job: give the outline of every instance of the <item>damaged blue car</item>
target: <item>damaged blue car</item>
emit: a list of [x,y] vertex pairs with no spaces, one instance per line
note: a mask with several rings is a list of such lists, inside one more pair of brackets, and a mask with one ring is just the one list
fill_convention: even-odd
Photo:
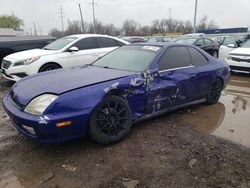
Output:
[[214,58],[205,52],[194,46],[174,44],[132,44],[120,48],[106,55],[90,65],[46,72],[25,78],[15,84],[10,91],[3,99],[4,107],[14,125],[19,132],[28,137],[38,141],[46,143],[62,141],[84,137],[88,133],[92,139],[100,143],[107,144],[117,142],[126,136],[130,131],[131,127],[134,122],[155,116],[183,107],[199,103],[213,104],[219,100],[221,92],[226,85],[228,81],[230,73],[228,65],[224,62]]

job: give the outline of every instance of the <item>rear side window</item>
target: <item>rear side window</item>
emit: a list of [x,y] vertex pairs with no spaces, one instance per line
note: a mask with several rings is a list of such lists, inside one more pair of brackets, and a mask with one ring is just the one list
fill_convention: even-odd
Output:
[[117,41],[113,39],[110,38],[100,37],[96,40],[98,40],[99,47],[102,48],[112,47],[121,46],[119,45],[118,45]]
[[189,47],[188,49],[190,53],[193,65],[196,66],[200,66],[208,63],[208,60],[197,50],[193,48]]
[[214,42],[212,40],[208,39],[204,39],[205,43],[205,45],[212,45]]
[[97,47],[96,38],[92,37],[93,38],[86,38],[79,41],[74,44],[73,46],[77,47],[79,50],[83,50],[92,49],[99,48]]
[[202,46],[204,46],[204,40],[202,39],[200,39],[196,41],[195,45]]
[[191,61],[190,56],[186,47],[173,47],[171,48],[166,50],[166,51],[162,57],[159,63],[159,70],[166,70],[178,68],[190,66],[191,65]]

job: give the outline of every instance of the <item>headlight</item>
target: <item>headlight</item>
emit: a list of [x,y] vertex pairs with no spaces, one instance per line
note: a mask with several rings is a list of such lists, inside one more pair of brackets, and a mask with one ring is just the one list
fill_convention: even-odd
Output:
[[15,63],[14,62],[14,66],[27,65],[33,63],[33,62],[38,60],[40,57],[41,56],[36,56],[38,57],[34,57],[19,61]]
[[233,57],[229,56],[228,55],[227,60],[232,60],[232,58]]
[[43,113],[46,109],[52,102],[58,98],[58,96],[51,94],[46,94],[39,96],[32,100],[26,107],[24,111],[31,114],[36,115],[42,115]]

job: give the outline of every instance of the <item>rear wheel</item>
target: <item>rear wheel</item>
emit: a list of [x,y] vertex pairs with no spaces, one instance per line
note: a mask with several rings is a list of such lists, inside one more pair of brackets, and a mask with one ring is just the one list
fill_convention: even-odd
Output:
[[126,136],[129,132],[131,128],[132,124],[132,118],[131,111],[129,107],[125,101],[121,98],[117,96],[112,96],[107,98],[98,105],[93,112],[90,120],[89,131],[90,136],[96,141],[103,144],[108,144],[116,142],[120,140]]
[[218,102],[219,98],[220,98],[221,92],[223,88],[221,80],[218,78],[216,79],[212,82],[210,90],[208,94],[207,95],[206,100],[207,104],[213,104],[217,102]]
[[58,65],[53,63],[49,63],[44,65],[39,69],[39,72],[43,72],[57,69],[62,68]]

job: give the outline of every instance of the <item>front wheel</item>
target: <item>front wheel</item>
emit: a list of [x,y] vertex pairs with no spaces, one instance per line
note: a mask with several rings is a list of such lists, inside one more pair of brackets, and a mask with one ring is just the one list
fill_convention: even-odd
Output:
[[112,143],[117,142],[126,136],[129,132],[131,128],[132,124],[132,118],[131,111],[128,105],[121,97],[115,96],[110,96],[104,100],[97,106],[93,112],[90,120],[89,129],[89,133],[91,137],[91,138],[100,143],[104,144],[108,144]]
[[62,68],[58,65],[53,63],[49,63],[44,65],[39,69],[39,72],[44,72],[57,69]]
[[210,90],[208,94],[207,93],[206,102],[208,104],[212,104],[217,103],[220,97],[222,89],[223,89],[222,83],[220,79],[218,78],[216,79],[212,82]]

